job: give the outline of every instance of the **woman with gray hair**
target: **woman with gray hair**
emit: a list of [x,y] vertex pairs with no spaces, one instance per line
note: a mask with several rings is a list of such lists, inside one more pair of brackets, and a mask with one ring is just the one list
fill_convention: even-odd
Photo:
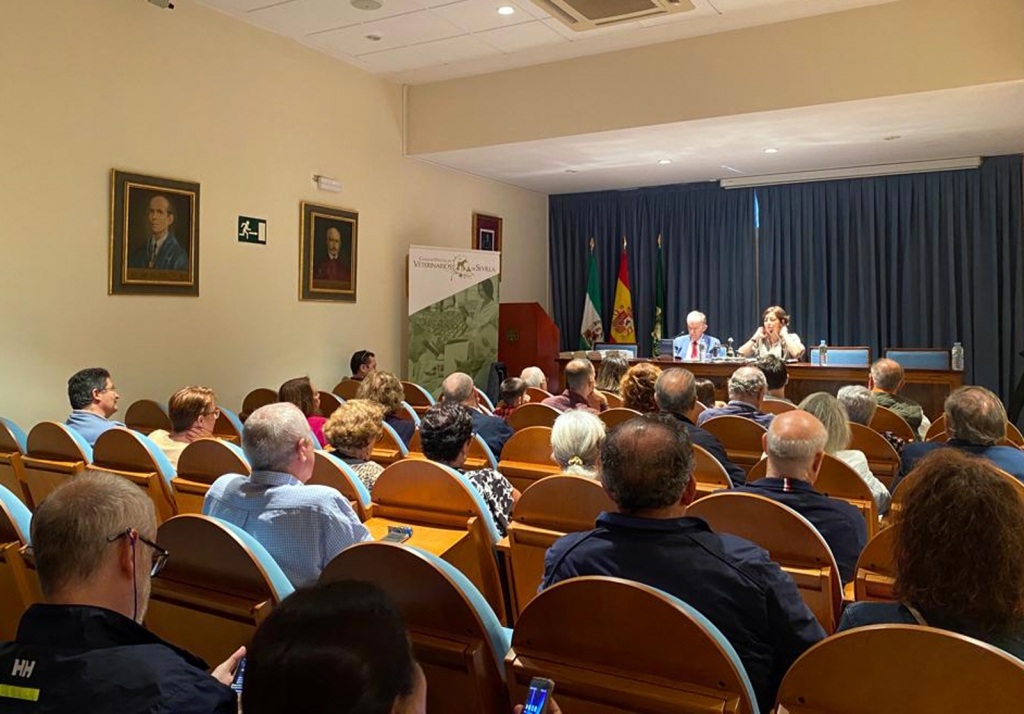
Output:
[[596,467],[599,460],[600,452],[606,436],[606,427],[603,421],[591,412],[584,410],[573,410],[564,413],[555,420],[551,434],[552,457],[561,466],[563,474],[582,476],[597,479]]
[[891,500],[891,496],[887,488],[871,472],[865,455],[861,450],[848,449],[851,439],[850,421],[846,408],[836,397],[824,392],[817,392],[807,397],[799,404],[799,408],[815,416],[826,428],[828,436],[824,449],[827,454],[831,455],[849,465],[869,487],[880,514],[888,510]]
[[868,388],[861,385],[848,385],[841,388],[838,392],[837,397],[840,403],[846,408],[848,416],[850,422],[868,426],[873,418],[878,406],[877,398]]

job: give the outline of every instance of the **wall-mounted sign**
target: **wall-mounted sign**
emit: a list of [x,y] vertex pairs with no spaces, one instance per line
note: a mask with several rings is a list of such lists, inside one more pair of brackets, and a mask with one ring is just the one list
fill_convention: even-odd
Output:
[[237,234],[239,242],[266,244],[267,238],[267,224],[265,219],[256,218],[244,216],[238,216],[238,230]]

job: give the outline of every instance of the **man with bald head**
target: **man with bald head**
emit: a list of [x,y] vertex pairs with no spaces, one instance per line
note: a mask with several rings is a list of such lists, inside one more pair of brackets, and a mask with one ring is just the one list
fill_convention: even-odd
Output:
[[525,382],[527,387],[539,388],[546,391],[548,388],[547,378],[543,371],[538,366],[530,366],[523,369],[519,378]]
[[815,490],[814,485],[825,455],[824,448],[828,438],[828,431],[817,418],[803,410],[795,410],[776,416],[763,439],[763,447],[767,457],[767,477],[734,489],[773,499],[797,511],[815,526],[829,546],[836,559],[843,583],[853,579],[857,559],[867,540],[866,522],[858,510],[844,501],[833,499]]
[[692,311],[686,316],[687,331],[674,339],[673,344],[673,353],[675,358],[691,361],[698,361],[701,357],[700,345],[704,346],[704,355],[708,359],[716,355],[720,345],[720,340],[715,337],[705,334],[708,326],[706,315],[698,311]]
[[607,576],[623,578],[658,588],[694,607],[720,629],[741,658],[763,712],[771,709],[779,683],[789,666],[805,650],[825,636],[822,629],[803,601],[795,585],[762,548],[736,536],[714,533],[704,520],[686,516],[686,508],[695,498],[694,455],[684,426],[672,416],[650,414],[630,420],[612,429],[603,443],[598,471],[601,484],[618,509],[600,514],[594,530],[570,534],[558,540],[546,553],[543,588],[577,576]]
[[767,393],[767,381],[763,372],[757,366],[744,366],[736,370],[729,379],[728,386],[729,401],[726,406],[706,409],[699,416],[696,424],[701,425],[709,419],[719,416],[738,416],[752,420],[768,429],[775,415],[761,411],[761,405]]
[[480,409],[474,382],[468,374],[457,372],[448,376],[442,384],[441,402],[460,404],[468,409],[473,421],[473,433],[478,434],[487,444],[496,459],[499,458],[504,445],[514,432],[504,419],[483,413]]
[[596,374],[592,363],[586,359],[573,359],[565,367],[565,377],[566,389],[560,394],[545,399],[541,403],[550,406],[562,412],[574,409],[586,409],[595,413],[603,411],[608,408],[607,402],[596,388]]
[[899,394],[904,385],[904,370],[898,362],[887,358],[883,358],[876,361],[870,368],[868,387],[876,396],[878,405],[894,411],[908,423],[919,439],[923,441],[931,423],[925,415],[920,404]]

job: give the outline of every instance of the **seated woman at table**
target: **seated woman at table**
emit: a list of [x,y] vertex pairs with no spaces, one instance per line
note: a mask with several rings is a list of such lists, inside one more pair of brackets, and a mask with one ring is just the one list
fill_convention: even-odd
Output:
[[762,317],[762,326],[758,328],[748,341],[738,348],[739,355],[748,357],[753,356],[758,358],[771,354],[775,355],[783,359],[798,359],[805,353],[805,348],[798,335],[788,330],[789,316],[781,306],[772,306],[765,310]]

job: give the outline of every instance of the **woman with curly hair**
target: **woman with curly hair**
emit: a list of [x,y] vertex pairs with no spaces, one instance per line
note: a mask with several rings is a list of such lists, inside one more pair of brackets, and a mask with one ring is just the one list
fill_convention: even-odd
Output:
[[393,428],[407,447],[415,431],[415,424],[410,420],[399,417],[398,412],[404,399],[404,394],[401,382],[395,375],[382,371],[374,371],[365,377],[357,391],[356,398],[369,400],[377,403],[384,408],[384,422]]
[[619,393],[620,381],[629,367],[627,359],[618,351],[609,353],[601,359],[596,384],[596,389],[614,393]]
[[948,630],[979,639],[1020,658],[1024,657],[1024,501],[1010,478],[985,460],[965,455],[953,449],[941,449],[923,458],[907,478],[902,508],[896,514],[893,526],[895,579],[894,591],[900,602],[854,603],[845,609],[837,631],[880,623],[919,624]]
[[377,477],[385,468],[371,459],[372,450],[382,432],[383,407],[375,402],[361,399],[353,399],[345,402],[334,412],[324,426],[323,431],[328,441],[335,450],[335,454],[353,469],[367,488],[372,489]]
[[659,409],[655,400],[655,385],[661,370],[648,363],[639,363],[629,368],[623,376],[620,382],[619,393],[622,397],[624,408],[633,409],[642,413],[657,413]]

